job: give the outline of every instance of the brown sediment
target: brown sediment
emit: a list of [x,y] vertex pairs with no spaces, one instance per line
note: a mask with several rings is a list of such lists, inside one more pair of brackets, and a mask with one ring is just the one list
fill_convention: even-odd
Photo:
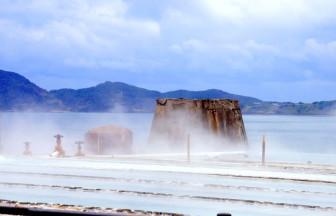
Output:
[[46,216],[49,213],[58,213],[57,215],[65,214],[70,215],[81,215],[81,213],[92,213],[90,214],[82,214],[85,215],[104,215],[109,216],[107,215],[116,216],[144,216],[148,215],[155,216],[183,216],[183,214],[163,212],[153,211],[135,210],[120,208],[111,208],[91,207],[87,207],[78,205],[58,204],[43,203],[31,202],[21,202],[9,200],[0,200],[0,214],[2,209],[9,208],[13,212],[16,210],[18,213],[23,212],[27,212],[31,213],[38,212],[40,216],[44,212]]

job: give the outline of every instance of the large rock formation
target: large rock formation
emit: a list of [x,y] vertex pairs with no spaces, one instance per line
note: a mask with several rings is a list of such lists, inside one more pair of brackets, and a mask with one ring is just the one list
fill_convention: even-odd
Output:
[[180,150],[185,148],[188,137],[190,135],[192,147],[203,150],[225,150],[234,147],[247,145],[247,139],[241,112],[239,102],[235,100],[219,99],[205,99],[201,100],[183,99],[158,99],[157,102],[156,110],[152,124],[151,133],[149,139],[150,147],[159,146],[159,148],[167,147],[171,150],[174,149]]
[[90,153],[99,154],[127,154],[132,152],[132,146],[133,138],[132,131],[128,129],[113,125],[108,125],[89,130],[86,134],[85,138],[86,148]]

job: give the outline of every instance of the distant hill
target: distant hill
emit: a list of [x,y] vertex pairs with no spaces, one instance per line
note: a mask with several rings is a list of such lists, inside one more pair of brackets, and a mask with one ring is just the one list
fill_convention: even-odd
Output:
[[63,109],[62,102],[57,99],[52,97],[49,92],[39,87],[24,77],[16,73],[0,70],[0,110],[10,111],[13,110],[51,110],[55,109],[56,110]]
[[159,97],[160,97],[161,93],[157,91],[153,91],[129,85],[124,83],[118,82],[106,82],[93,87],[75,90],[71,89],[63,89],[51,91],[50,92],[51,95],[56,98],[63,101],[64,105],[71,111],[80,112],[149,112],[153,111],[154,107],[154,100]]
[[256,114],[269,115],[273,114],[284,115],[336,115],[336,100],[331,101],[322,101],[310,103],[303,103],[281,102],[267,102],[255,103],[251,105],[247,104],[242,107],[242,112],[246,114]]
[[237,95],[225,92],[221,90],[215,89],[208,89],[210,90],[198,91],[194,91],[182,90],[172,91],[164,93],[161,94],[161,97],[172,98],[191,98],[195,99],[214,98],[219,98],[232,99],[239,100],[241,104],[241,105],[257,103],[258,102],[262,102],[262,101],[256,98],[245,96]]
[[158,98],[193,98],[197,99],[204,98],[216,98],[239,99],[241,103],[245,103],[262,102],[255,98],[235,95],[219,90],[191,91],[181,90],[162,93],[158,91],[149,90],[133,86],[119,82],[105,82],[94,87],[76,90],[70,89],[63,89],[50,91],[50,95],[63,101],[64,105],[72,111],[89,112],[114,112],[112,111],[121,112],[152,112],[155,107],[155,100]]
[[336,101],[324,101],[311,103],[271,102],[263,101],[256,98],[238,95],[233,94],[216,89],[212,89],[201,91],[178,90],[163,93],[134,86],[119,82],[105,82],[93,87],[80,89],[64,89],[48,91],[39,87],[24,77],[16,73],[0,70],[0,111],[61,111],[84,112],[152,112],[155,107],[155,99],[160,98],[189,98],[193,99],[212,98],[217,98],[236,99],[240,101],[241,107],[244,114],[284,114],[305,115],[328,114],[336,114]]

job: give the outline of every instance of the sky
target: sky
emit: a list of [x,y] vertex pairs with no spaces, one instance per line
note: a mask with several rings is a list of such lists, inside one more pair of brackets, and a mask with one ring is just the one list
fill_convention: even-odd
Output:
[[199,90],[216,88],[229,92],[259,98],[263,100],[278,101],[308,102],[324,100],[336,100],[336,0],[330,0],[106,0],[0,0],[0,69],[18,72],[45,89],[78,88],[93,86],[105,81],[119,81],[150,89],[164,91],[180,89]]

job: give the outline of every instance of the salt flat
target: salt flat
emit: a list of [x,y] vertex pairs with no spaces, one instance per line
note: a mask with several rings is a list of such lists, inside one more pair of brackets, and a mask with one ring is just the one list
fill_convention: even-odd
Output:
[[0,157],[0,199],[33,202],[42,202],[104,207],[111,207],[157,211],[173,212],[191,215],[215,215],[220,212],[228,212],[234,215],[332,215],[336,215],[336,165],[316,165],[285,163],[269,163],[265,166],[261,166],[259,162],[246,160],[242,161],[232,160],[220,161],[195,155],[190,163],[184,160],[183,156],[178,155],[161,157],[161,154],[156,157],[141,156],[133,157],[122,156],[106,157],[64,158],[51,158],[44,156],[38,156],[29,158],[19,157]]

